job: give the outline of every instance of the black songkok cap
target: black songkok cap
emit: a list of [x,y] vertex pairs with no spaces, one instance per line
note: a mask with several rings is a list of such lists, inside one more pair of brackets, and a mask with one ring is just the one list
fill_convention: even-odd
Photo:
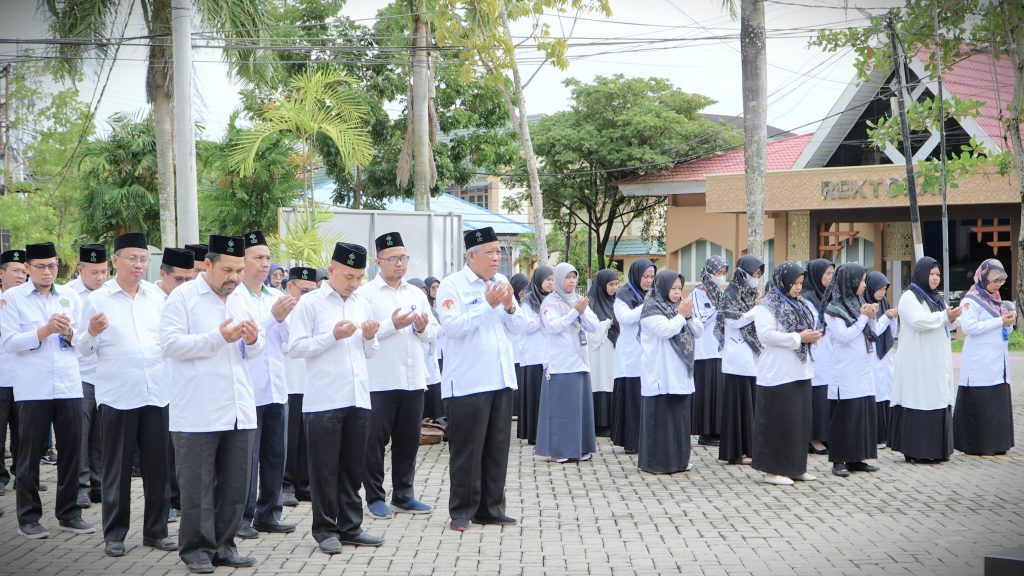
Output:
[[115,238],[113,246],[115,252],[123,248],[135,248],[148,249],[148,244],[147,237],[142,233],[133,232],[122,234]]
[[338,242],[335,247],[332,258],[333,260],[351,268],[360,269],[366,268],[367,253],[365,248],[355,244]]
[[464,232],[464,242],[467,250],[476,246],[487,243],[499,241],[492,227],[485,227],[474,230],[471,230]]
[[14,262],[25,263],[27,260],[27,253],[23,250],[14,249],[3,252],[0,256],[0,265],[9,263],[10,262]]
[[209,247],[208,252],[224,255],[232,256],[243,257],[245,248],[244,241],[241,237],[233,236],[211,235],[209,238]]
[[308,267],[292,267],[289,271],[288,279],[292,280],[296,279],[313,281],[317,281],[317,269]]
[[169,247],[164,249],[161,264],[178,268],[192,270],[195,266],[195,257],[193,251],[186,249]]
[[246,248],[262,245],[265,246],[267,245],[264,235],[261,231],[251,231],[243,235]]
[[81,246],[79,251],[80,257],[79,259],[80,263],[105,263],[107,260],[106,248],[102,245],[94,244],[86,244]]
[[208,245],[204,244],[188,244],[184,246],[184,248],[191,251],[194,255],[195,261],[200,261],[205,260],[206,255],[208,251]]
[[46,242],[44,243],[30,244],[26,246],[27,259],[29,260],[55,258],[58,256],[54,244],[51,242]]
[[404,244],[400,233],[396,232],[390,232],[377,237],[375,241],[376,252],[380,252],[389,248],[400,246],[404,246]]

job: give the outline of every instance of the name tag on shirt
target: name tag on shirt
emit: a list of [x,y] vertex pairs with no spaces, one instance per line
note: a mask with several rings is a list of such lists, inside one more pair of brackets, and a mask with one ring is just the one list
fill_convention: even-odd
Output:
[[462,294],[462,299],[466,304],[467,306],[472,305],[479,304],[482,300],[482,292],[479,290],[471,290],[469,291],[464,291]]

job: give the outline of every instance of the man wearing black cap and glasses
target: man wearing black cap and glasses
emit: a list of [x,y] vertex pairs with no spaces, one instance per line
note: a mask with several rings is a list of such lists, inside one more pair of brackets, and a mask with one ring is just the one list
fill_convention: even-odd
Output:
[[[82,412],[82,425],[78,504],[84,508],[101,501],[101,435],[93,376],[96,371],[96,356],[83,357],[79,355],[79,365],[83,389]],[[66,285],[76,292],[83,303],[90,293],[98,289],[107,281],[109,274],[107,252],[104,246],[96,244],[85,244],[80,247],[76,278]]]
[[304,421],[309,442],[310,482],[313,510],[312,533],[323,553],[340,554],[343,543],[359,546],[381,546],[383,538],[369,534],[361,529],[363,514],[358,490],[363,477],[370,403],[366,357],[375,354],[379,346],[376,335],[379,328],[368,301],[356,291],[363,277],[367,256],[365,247],[337,242],[330,265],[328,278],[321,287],[301,298],[292,314],[288,355],[305,359],[308,377],[303,402]]
[[14,392],[19,412],[19,440],[17,469],[17,511],[20,534],[31,539],[47,538],[50,534],[40,523],[42,508],[38,493],[40,459],[43,454],[51,425],[54,429],[58,453],[58,486],[55,511],[61,529],[80,534],[93,533],[95,529],[81,518],[81,508],[77,503],[80,456],[82,386],[77,358],[72,342],[77,328],[81,305],[78,295],[68,287],[55,284],[58,268],[57,254],[52,242],[26,246],[30,281],[5,292],[6,305],[0,317],[0,343],[13,360]]
[[197,262],[193,252],[189,249],[173,248],[164,248],[159,273],[160,278],[155,284],[165,295],[169,295],[174,289],[188,281],[195,279],[196,275],[197,264],[201,264],[201,259]]
[[212,573],[215,565],[246,567],[255,565],[255,558],[239,556],[234,540],[246,500],[256,422],[255,402],[246,359],[262,351],[264,341],[256,320],[258,314],[243,295],[237,292],[244,266],[244,242],[241,237],[211,235],[203,271],[195,281],[180,286],[167,297],[161,320],[161,345],[171,373],[169,426],[174,446],[181,503],[179,535],[179,555],[192,573]]
[[517,389],[513,353],[512,337],[523,329],[527,321],[518,308],[510,282],[498,272],[501,261],[500,243],[491,227],[464,232],[467,263],[463,270],[447,276],[441,283],[437,293],[439,319],[445,335],[444,364],[441,387],[448,419],[451,487],[449,505],[450,529],[461,532],[467,530],[471,523],[483,524],[514,525],[518,522],[505,514],[505,487],[512,415],[512,391]]
[[[0,496],[4,495],[16,468],[16,453],[19,440],[17,415],[14,398],[14,380],[11,376],[13,358],[0,345],[0,370],[5,371],[0,379],[0,447],[5,445],[7,438],[7,431],[10,427],[10,442],[12,461],[10,471],[6,468],[4,460],[0,457]],[[3,292],[23,284],[27,279],[25,250],[7,250],[0,255],[0,314],[5,304]]]

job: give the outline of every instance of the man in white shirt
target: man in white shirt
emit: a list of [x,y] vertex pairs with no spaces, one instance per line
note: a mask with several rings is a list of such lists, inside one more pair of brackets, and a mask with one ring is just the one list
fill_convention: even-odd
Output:
[[1,344],[12,360],[15,398],[19,412],[19,432],[18,461],[16,466],[18,533],[30,539],[46,538],[50,534],[40,523],[42,508],[38,493],[40,459],[44,451],[51,424],[54,430],[58,455],[58,486],[55,511],[61,529],[80,534],[93,533],[95,529],[81,518],[81,508],[77,503],[82,411],[81,407],[82,387],[77,357],[72,344],[80,313],[80,301],[75,291],[54,282],[58,272],[58,259],[54,245],[50,242],[28,245],[26,249],[30,281],[5,292],[6,305],[0,318]]
[[437,293],[439,319],[445,335],[444,363],[441,387],[448,419],[451,485],[449,507],[451,530],[462,532],[469,528],[471,522],[481,524],[513,525],[518,522],[505,514],[505,484],[511,427],[512,391],[517,389],[514,366],[512,335],[520,333],[527,321],[518,307],[510,284],[506,278],[497,272],[501,262],[500,243],[491,227],[464,232],[467,263],[463,270],[452,274],[443,279]]
[[[17,413],[15,408],[12,358],[0,347],[0,368],[3,372],[3,376],[0,380],[0,449],[6,444],[8,427],[10,428],[11,470],[6,469],[4,458],[0,458],[0,496],[5,495],[9,483],[15,471],[17,459],[16,452],[19,441]],[[25,250],[7,250],[0,255],[0,315],[6,303],[2,292],[23,284],[27,278]]]
[[160,346],[160,321],[166,295],[154,285],[143,280],[149,263],[148,243],[144,233],[126,233],[114,239],[112,260],[117,275],[85,298],[76,345],[82,359],[97,359],[94,381],[102,435],[103,530],[106,555],[116,557],[125,555],[124,539],[129,531],[132,460],[138,446],[145,501],[142,545],[164,551],[177,550],[177,543],[168,537],[167,521],[169,504],[166,489],[169,478],[168,386],[169,375]]
[[363,473],[370,405],[366,357],[374,354],[379,346],[376,335],[379,328],[368,301],[356,291],[363,276],[367,257],[365,248],[354,244],[336,243],[328,276],[322,287],[302,297],[292,314],[288,355],[297,358],[305,358],[308,377],[303,402],[304,421],[309,448],[310,480],[313,514],[312,533],[323,553],[340,554],[343,543],[359,546],[381,546],[383,538],[369,534],[361,528],[363,514],[358,493]]
[[159,272],[160,279],[155,284],[165,295],[169,295],[174,289],[188,281],[195,279],[196,275],[196,264],[195,257],[191,250],[169,247],[164,249]]
[[[286,506],[297,506],[300,501],[310,501],[308,453],[306,437],[304,429],[302,409],[304,392],[306,388],[307,374],[305,359],[291,357],[286,353],[284,361],[288,386],[288,405],[286,461],[282,490],[282,504]],[[317,269],[308,267],[292,267],[289,272],[286,288],[288,294],[297,300],[304,295],[317,289],[316,281]]]
[[246,500],[256,422],[254,393],[246,359],[261,352],[264,344],[256,319],[258,315],[244,295],[237,291],[244,266],[244,243],[241,237],[211,235],[203,272],[197,279],[174,290],[166,300],[161,320],[161,345],[171,372],[169,423],[174,448],[181,502],[179,537],[179,555],[192,573],[212,573],[215,565],[246,567],[255,565],[255,559],[238,555],[234,540]]
[[[376,277],[356,291],[370,302],[374,319],[382,325],[377,335],[381,348],[368,362],[371,407],[363,483],[369,513],[376,518],[392,518],[394,513],[427,514],[432,507],[416,499],[414,489],[415,467],[421,431],[426,373],[423,345],[436,339],[441,328],[431,313],[426,296],[421,290],[403,280],[410,259],[399,232],[390,232],[376,238],[376,263],[379,269]],[[385,500],[386,494],[383,487],[385,448],[391,442],[392,470],[392,492],[390,506]]]
[[257,321],[266,342],[262,354],[248,358],[247,362],[253,383],[257,420],[257,429],[254,443],[248,497],[237,535],[242,538],[257,538],[258,532],[287,533],[295,531],[295,524],[281,523],[282,503],[282,485],[284,473],[287,427],[287,406],[288,394],[282,346],[288,339],[288,325],[285,321],[298,301],[293,298],[263,284],[270,267],[270,252],[262,231],[252,231],[243,235],[245,246],[245,267],[238,292],[250,301],[250,305],[258,312]]

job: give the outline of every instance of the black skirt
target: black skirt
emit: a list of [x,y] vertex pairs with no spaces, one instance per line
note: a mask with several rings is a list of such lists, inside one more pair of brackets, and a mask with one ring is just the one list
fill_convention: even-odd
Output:
[[694,361],[694,377],[695,391],[693,395],[693,411],[690,434],[704,436],[720,434],[720,422],[722,407],[722,397],[723,375],[721,369],[721,358],[698,360]]
[[819,386],[812,386],[812,412],[811,439],[823,442],[829,442],[829,437],[830,402],[827,396],[828,390],[828,385],[821,385]]
[[874,396],[867,396],[859,398],[835,400],[831,401],[829,456],[829,461],[835,463],[857,462],[877,458],[877,409]]
[[756,378],[752,376],[743,376],[724,374],[722,392],[722,416],[721,420],[719,454],[718,459],[732,463],[739,461],[742,457],[752,455],[752,429],[754,414],[754,388],[756,388]]
[[638,466],[643,472],[668,474],[685,471],[690,462],[691,448],[690,435],[692,406],[692,395],[665,394],[651,397],[642,397],[642,421],[639,445]]
[[441,386],[439,382],[438,384],[427,385],[427,389],[424,394],[423,415],[424,419],[436,420],[444,415],[444,409],[441,394]]
[[973,387],[959,387],[953,417],[954,445],[955,449],[970,454],[993,454],[1005,452],[1014,446],[1013,416],[1010,384],[1005,383],[995,386]]
[[517,438],[527,440],[530,445],[536,444],[538,419],[543,383],[544,371],[542,363],[522,367],[524,375],[522,383],[519,388],[520,408],[517,424]]
[[593,392],[594,419],[596,435],[606,437],[610,435],[612,420],[612,392]]
[[877,442],[878,445],[883,445],[887,443],[889,434],[891,409],[890,406],[890,401],[886,401],[876,402]]
[[612,425],[610,436],[613,444],[621,447],[628,453],[636,453],[639,449],[640,430],[642,422],[641,399],[641,382],[639,377],[628,377],[624,378],[615,378],[612,395]]
[[906,458],[930,460],[947,460],[953,451],[951,408],[928,410],[911,409],[901,406],[894,406],[891,411],[889,446],[892,450],[903,453]]
[[812,416],[811,401],[811,380],[803,380],[775,386],[756,386],[755,395],[756,410],[754,420],[752,456],[752,468],[766,473],[787,476],[797,476],[806,473],[810,424]]

